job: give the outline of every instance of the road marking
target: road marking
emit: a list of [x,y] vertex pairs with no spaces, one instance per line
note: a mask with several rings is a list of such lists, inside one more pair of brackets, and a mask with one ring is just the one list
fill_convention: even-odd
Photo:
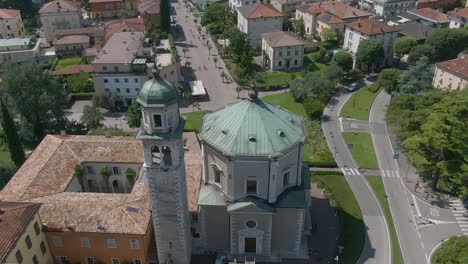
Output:
[[412,196],[413,201],[418,217],[422,216],[421,215],[421,213],[419,207],[419,206],[414,195],[414,194],[411,193],[411,198]]
[[340,132],[344,132],[342,121],[342,117],[339,117],[339,120]]
[[341,168],[342,171],[345,176],[346,174],[346,173],[344,169],[345,168]]

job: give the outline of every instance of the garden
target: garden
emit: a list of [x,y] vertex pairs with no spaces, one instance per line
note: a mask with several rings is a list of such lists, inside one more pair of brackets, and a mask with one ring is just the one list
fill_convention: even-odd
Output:
[[55,66],[55,70],[66,70],[70,69],[74,66],[77,65],[81,65],[86,64],[86,61],[81,57],[70,57],[68,58],[58,59]]

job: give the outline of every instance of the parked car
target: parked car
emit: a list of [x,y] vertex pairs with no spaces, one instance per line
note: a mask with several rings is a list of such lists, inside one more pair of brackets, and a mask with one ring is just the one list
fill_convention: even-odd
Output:
[[350,92],[353,92],[359,89],[360,87],[359,88],[358,83],[352,83],[352,84],[346,87],[346,90]]

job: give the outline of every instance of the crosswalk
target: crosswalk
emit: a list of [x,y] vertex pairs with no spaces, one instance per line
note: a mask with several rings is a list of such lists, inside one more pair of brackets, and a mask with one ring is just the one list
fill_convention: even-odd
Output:
[[460,227],[462,231],[463,235],[468,236],[468,213],[461,200],[459,199],[456,199],[449,201],[453,215],[455,216],[456,220]]
[[381,170],[381,175],[382,177],[393,178],[400,178],[400,176],[399,171],[389,170]]
[[360,173],[358,169],[356,168],[349,168],[345,167],[347,168],[341,168],[342,171],[344,175],[356,176],[361,174]]

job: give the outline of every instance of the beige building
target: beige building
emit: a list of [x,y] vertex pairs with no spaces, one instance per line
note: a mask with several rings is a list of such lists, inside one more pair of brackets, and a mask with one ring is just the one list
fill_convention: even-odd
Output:
[[361,19],[369,18],[371,15],[369,12],[355,8],[347,4],[335,1],[329,1],[325,2],[319,2],[297,6],[295,18],[304,20],[305,31],[307,35],[322,37],[322,30],[327,28],[335,32],[340,39],[343,35],[344,31],[344,24]]
[[19,202],[12,202],[0,201],[0,263],[16,263],[49,264],[54,263],[50,252],[46,236],[42,230],[42,223],[39,214],[39,209],[41,205],[39,203]]
[[88,36],[89,40],[90,46],[92,46],[99,50],[102,48],[104,41],[105,34],[105,30],[104,27],[83,27],[85,28],[71,29],[58,30],[54,33],[56,34],[56,39],[60,39],[67,36],[75,35]]
[[266,55],[267,60],[263,62],[269,69],[273,71],[284,70],[291,70],[289,69],[299,68],[303,66],[304,51],[304,42],[296,37],[293,32],[287,32],[282,31],[278,32],[262,33],[262,48],[263,54],[267,54]]
[[17,63],[36,61],[40,52],[40,43],[42,39],[35,40],[37,41],[33,43],[30,38],[12,38],[8,39],[0,39],[0,67],[3,67],[5,63],[12,62],[19,62]]
[[282,31],[283,21],[284,15],[273,7],[271,4],[259,4],[257,3],[243,6],[238,8],[238,21],[237,25],[239,30],[243,32],[248,34],[251,45],[255,46],[260,45],[262,41],[261,36],[262,33]]
[[70,29],[76,29],[81,27],[81,18],[80,1],[54,0],[56,1],[49,2],[43,5],[39,12],[41,22],[43,31],[47,42],[51,42],[55,39],[57,30]]
[[109,18],[130,17],[134,17],[138,15],[138,0],[91,0],[89,1],[92,17],[98,19]]
[[276,9],[285,15],[285,17],[291,18],[295,17],[295,15],[296,7],[299,5],[310,2],[312,2],[315,0],[272,0],[271,3]]
[[448,12],[448,14],[450,21],[449,27],[452,28],[462,28],[466,25],[468,25],[468,7],[461,9],[456,9],[452,11]]
[[433,82],[433,86],[441,89],[452,90],[461,90],[468,89],[468,56],[464,55],[462,57],[451,60],[440,62],[436,64]]
[[76,56],[81,56],[84,50],[90,47],[90,37],[85,35],[68,35],[54,41],[53,43],[55,47],[56,55],[61,57]]
[[24,25],[21,17],[20,10],[12,9],[0,9],[0,39],[5,38],[18,38],[24,36],[25,32]]

